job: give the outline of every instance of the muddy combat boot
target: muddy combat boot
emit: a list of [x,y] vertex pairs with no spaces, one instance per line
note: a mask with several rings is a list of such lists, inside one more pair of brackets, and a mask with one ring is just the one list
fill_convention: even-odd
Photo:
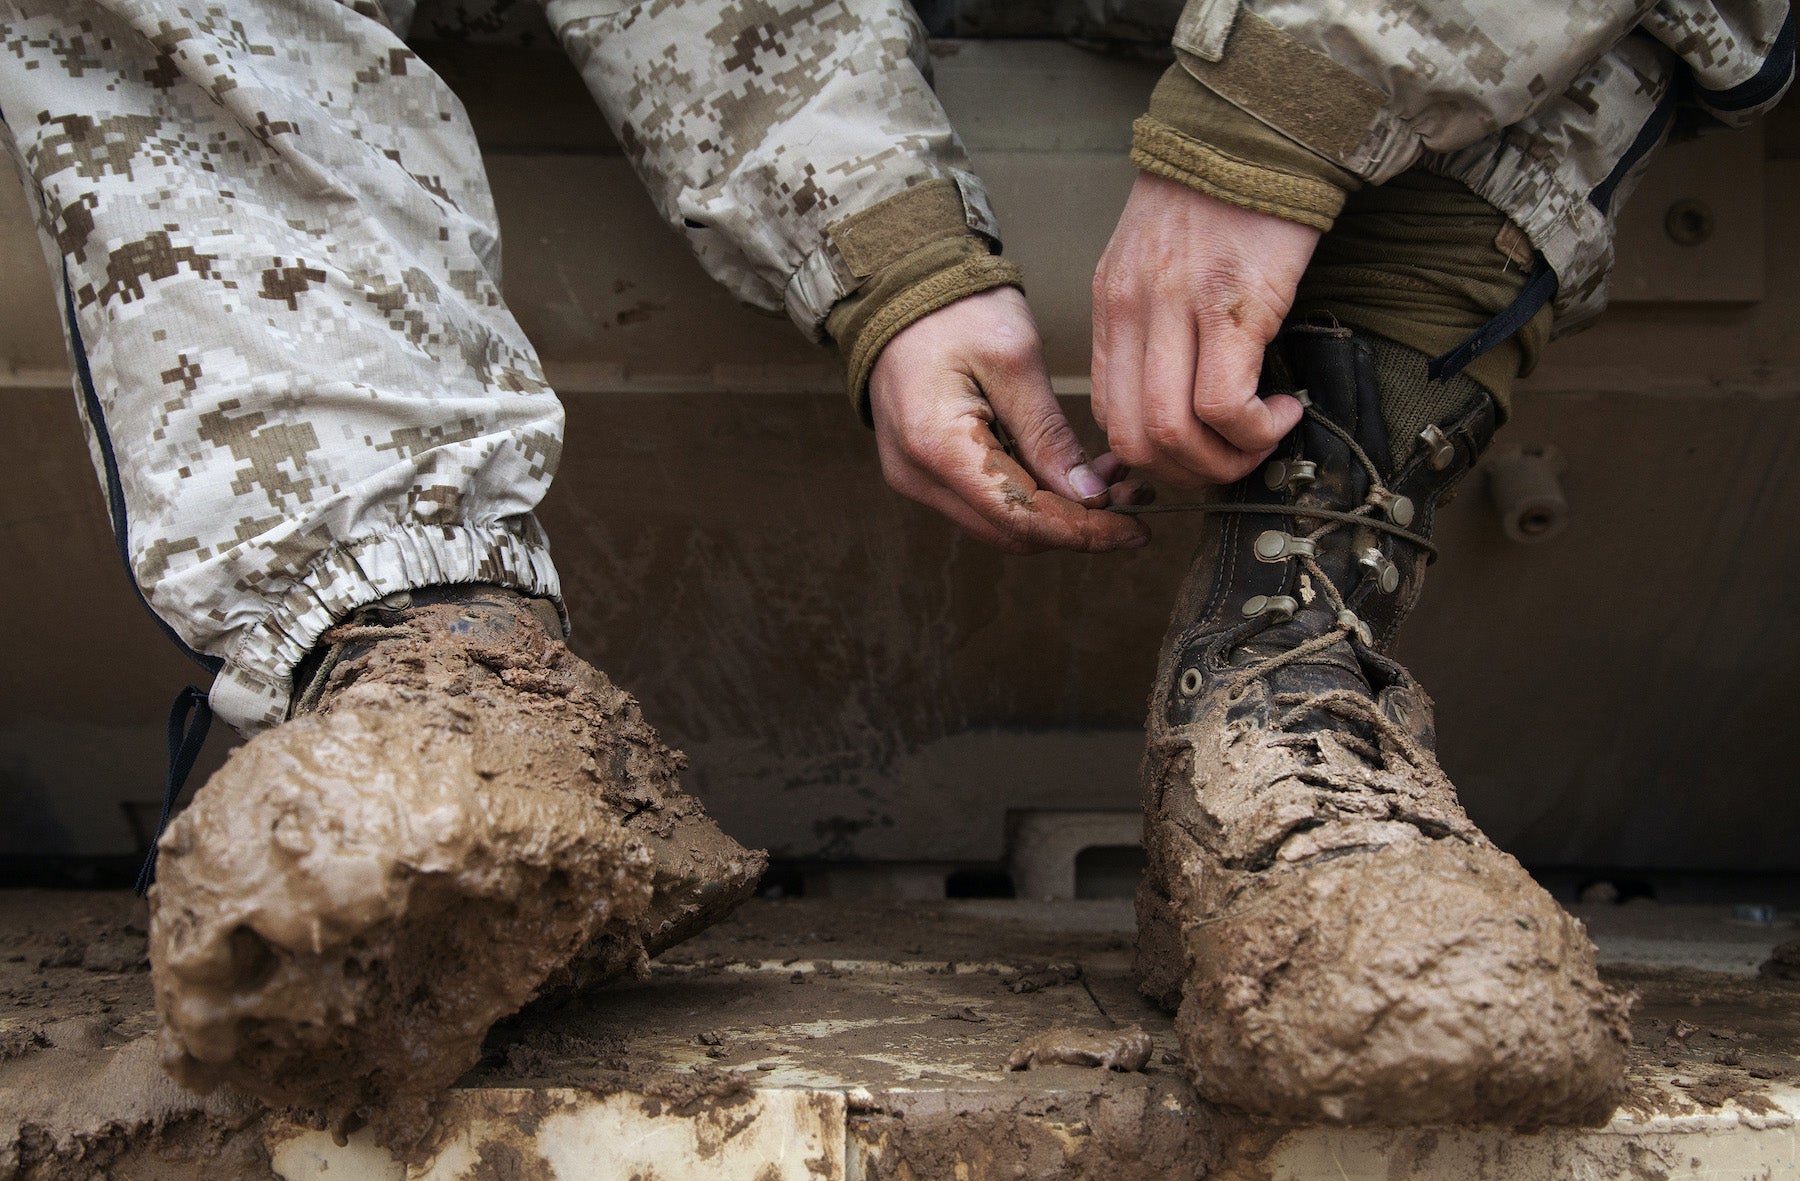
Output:
[[1494,402],[1471,381],[1462,410],[1390,449],[1375,374],[1375,343],[1338,327],[1287,329],[1265,361],[1264,391],[1306,391],[1306,417],[1272,457],[1225,496],[1179,595],[1153,690],[1144,770],[1148,871],[1139,892],[1138,974],[1145,992],[1173,1009],[1190,1073],[1203,1097],[1284,1121],[1395,1124],[1491,1122],[1520,1126],[1605,1120],[1620,1093],[1627,1041],[1626,1002],[1600,983],[1586,931],[1469,821],[1435,758],[1431,702],[1386,650],[1421,589],[1436,508],[1485,448],[1497,424]]
[[203,1090],[228,1081],[272,1103],[314,1109],[339,1125],[360,1113],[390,1137],[408,1134],[433,1097],[475,1062],[488,1027],[546,989],[614,976],[725,915],[752,891],[766,860],[726,837],[677,783],[683,757],[660,742],[632,698],[564,646],[554,606],[492,585],[435,587],[388,597],[330,631],[299,673],[291,720],[250,740],[201,790],[160,842],[159,880],[151,895],[151,954],[164,1064],[180,1082]]

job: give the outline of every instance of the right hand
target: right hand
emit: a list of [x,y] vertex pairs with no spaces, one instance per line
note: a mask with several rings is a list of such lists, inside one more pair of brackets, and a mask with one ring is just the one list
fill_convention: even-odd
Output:
[[[1141,520],[1104,511],[1108,505],[1147,501],[1150,490],[1110,454],[1089,461],[1055,399],[1045,367],[1036,327],[1021,292],[999,287],[960,299],[904,328],[883,349],[869,377],[870,400],[883,472],[891,488],[942,513],[971,535],[1010,553],[1025,554],[1060,548],[1096,553],[1146,544],[1150,535]],[[996,427],[1013,441],[1009,452]]]
[[1093,409],[1117,457],[1134,470],[1185,488],[1233,483],[1252,472],[1298,422],[1304,411],[1297,400],[1283,394],[1260,399],[1257,390],[1264,349],[1274,338],[1293,303],[1297,286],[1320,236],[1319,231],[1269,215],[1252,212],[1161,177],[1140,173],[1098,269],[1093,283]]

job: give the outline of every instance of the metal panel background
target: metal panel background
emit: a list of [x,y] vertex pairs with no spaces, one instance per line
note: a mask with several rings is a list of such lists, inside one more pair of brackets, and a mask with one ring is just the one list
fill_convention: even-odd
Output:
[[[1011,808],[1132,806],[1140,713],[1165,613],[1197,524],[1159,521],[1158,544],[1132,556],[1008,559],[967,542],[882,488],[871,443],[837,392],[832,364],[782,324],[735,308],[662,230],[559,58],[464,47],[433,56],[463,92],[483,133],[506,231],[507,291],[570,403],[565,469],[544,510],[585,651],[643,697],[649,715],[692,756],[692,779],[734,833],[790,857],[996,861]],[[1445,552],[1406,640],[1406,654],[1439,700],[1445,762],[1492,835],[1530,862],[1786,870],[1800,866],[1800,802],[1788,753],[1800,637],[1784,614],[1800,571],[1797,437],[1800,433],[1800,176],[1791,111],[1768,134],[1725,137],[1674,147],[1652,168],[1621,240],[1620,288],[1632,297],[1594,331],[1553,346],[1502,443],[1555,443],[1569,456],[1570,529],[1537,547],[1506,542],[1475,479],[1445,519]],[[142,615],[117,567],[67,391],[59,328],[19,198],[0,196],[0,400],[15,456],[0,469],[0,542],[10,643],[0,677],[0,855],[128,853],[136,841],[123,804],[158,796],[165,702],[190,673]],[[964,126],[1026,273],[1061,390],[1085,391],[1087,279],[1130,180],[1125,131],[1156,70],[1047,43],[939,46],[940,86]],[[1716,232],[1699,246],[1678,246],[1662,230],[1667,204],[1706,200]]]

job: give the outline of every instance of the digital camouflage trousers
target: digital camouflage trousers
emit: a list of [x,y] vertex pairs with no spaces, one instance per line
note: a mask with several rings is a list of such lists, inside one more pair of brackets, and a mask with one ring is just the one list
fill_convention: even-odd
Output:
[[[559,580],[533,512],[555,475],[564,417],[532,348],[500,297],[497,216],[462,104],[404,44],[411,0],[0,0],[0,110],[6,142],[38,212],[45,253],[62,289],[78,399],[126,563],[151,610],[216,674],[210,696],[215,712],[246,733],[285,717],[293,669],[332,624],[357,606],[406,587],[481,580],[555,598]],[[829,242],[828,224],[927,179],[955,184],[973,230],[995,233],[985,197],[926,79],[923,31],[903,0],[847,0],[773,8],[756,0],[664,0],[650,7],[597,0],[547,0],[546,13],[664,215],[716,279],[751,304],[788,313],[812,338],[856,279]]]

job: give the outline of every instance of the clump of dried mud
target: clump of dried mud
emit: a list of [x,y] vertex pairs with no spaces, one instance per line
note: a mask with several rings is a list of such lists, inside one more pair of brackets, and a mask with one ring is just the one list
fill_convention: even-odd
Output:
[[1189,936],[1197,965],[1176,1022],[1201,1094],[1283,1120],[1389,1124],[1496,1123],[1530,1127],[1545,1123],[1603,1124],[1622,1096],[1627,1044],[1626,1003],[1597,979],[1594,948],[1581,929],[1509,858],[1495,850],[1423,840],[1297,870],[1277,869],[1234,901],[1231,910]]
[[1054,1065],[1096,1067],[1124,1072],[1136,1072],[1146,1069],[1154,1049],[1153,1039],[1140,1027],[1134,1026],[1128,1029],[1110,1032],[1099,1032],[1065,1028],[1052,1029],[1025,1040],[1009,1056],[1006,1069],[1015,1071]]
[[[1420,732],[1406,731],[1390,718],[1429,716],[1423,692],[1405,678],[1372,697],[1346,644],[1284,672],[1311,694],[1278,692],[1259,682],[1204,698],[1197,720],[1178,729],[1153,726],[1144,768],[1150,871],[1139,891],[1138,971],[1146,993],[1167,1004],[1180,998],[1176,1026],[1197,1091],[1205,1098],[1285,1122],[1398,1125],[1488,1123],[1518,1126],[1603,1123],[1624,1093],[1629,1002],[1602,983],[1586,930],[1470,822]],[[1303,727],[1301,711],[1283,713],[1293,699],[1341,704],[1345,716]]]
[[177,1079],[202,1091],[227,1081],[273,1104],[304,1107],[339,1125],[354,1117],[371,1118],[384,1140],[403,1140],[418,1129],[433,1098],[476,1061],[487,1028],[548,988],[590,984],[626,969],[729,910],[753,888],[764,862],[725,837],[676,783],[682,756],[659,743],[630,697],[572,654],[513,596],[494,591],[485,602],[420,606],[351,636],[356,652],[335,667],[321,710],[253,738],[203,789],[165,835],[152,903],[151,954],[164,1064]]
[[1800,980],[1800,939],[1780,944],[1772,950],[1768,958],[1759,965],[1759,974],[1768,978],[1784,980]]

